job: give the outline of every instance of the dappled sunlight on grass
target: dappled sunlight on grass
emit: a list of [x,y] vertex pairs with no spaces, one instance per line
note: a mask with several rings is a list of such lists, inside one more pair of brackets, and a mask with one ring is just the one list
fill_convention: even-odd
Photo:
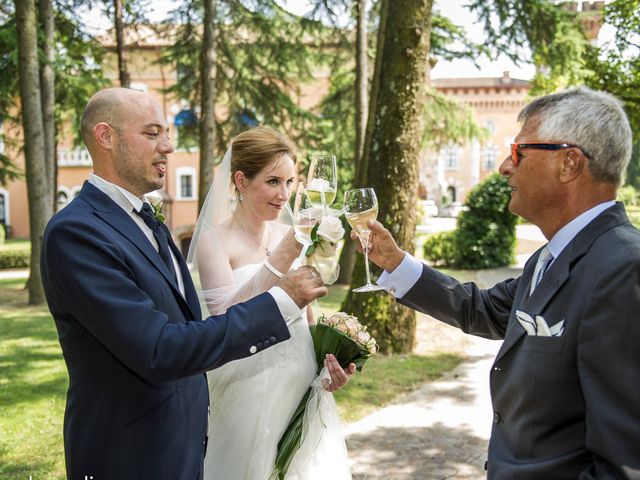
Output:
[[0,340],[0,445],[0,478],[32,478],[64,479],[64,461],[62,437],[63,414],[68,380],[54,323],[45,306],[36,307],[28,306],[24,280],[0,280]]

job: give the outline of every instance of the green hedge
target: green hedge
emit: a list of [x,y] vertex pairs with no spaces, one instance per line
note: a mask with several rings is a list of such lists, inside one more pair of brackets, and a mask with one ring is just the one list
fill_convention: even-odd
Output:
[[517,217],[509,212],[508,207],[510,200],[510,188],[507,183],[507,179],[496,173],[488,177],[472,189],[465,202],[467,209],[459,214],[456,230],[430,236],[424,243],[424,256],[437,266],[471,269],[493,268],[513,264],[516,238],[515,233]]
[[28,268],[30,263],[30,248],[7,248],[6,246],[0,250],[0,269],[21,268]]

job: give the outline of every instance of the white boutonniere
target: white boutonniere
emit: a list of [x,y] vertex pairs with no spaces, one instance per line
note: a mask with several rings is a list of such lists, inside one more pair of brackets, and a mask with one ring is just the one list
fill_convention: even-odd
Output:
[[162,211],[163,202],[160,200],[149,200],[150,205],[153,209],[154,218],[159,222],[161,223],[165,223],[166,222],[166,218]]

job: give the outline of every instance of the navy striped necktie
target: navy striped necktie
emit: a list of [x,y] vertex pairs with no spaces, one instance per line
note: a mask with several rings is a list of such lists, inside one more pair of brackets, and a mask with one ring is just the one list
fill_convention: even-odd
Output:
[[154,211],[150,204],[145,201],[140,211],[135,211],[136,214],[140,216],[147,226],[151,229],[158,244],[159,250],[159,255],[173,276],[174,279],[177,279],[173,260],[171,256],[169,244],[169,233],[167,227],[155,218]]

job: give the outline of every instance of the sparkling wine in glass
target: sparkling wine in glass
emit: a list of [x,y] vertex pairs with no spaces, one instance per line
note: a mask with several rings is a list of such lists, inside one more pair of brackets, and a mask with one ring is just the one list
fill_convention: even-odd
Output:
[[309,198],[302,182],[299,182],[294,201],[293,218],[293,223],[298,241],[304,245],[312,245],[311,232],[316,223],[320,223],[322,216],[322,212],[321,208],[314,206]]
[[366,283],[364,286],[353,289],[354,292],[365,292],[383,290],[382,286],[373,284],[370,279],[370,273],[368,257],[368,241],[371,232],[367,224],[368,220],[376,220],[378,212],[378,205],[376,196],[373,188],[360,188],[345,192],[344,208],[346,219],[356,233],[361,243],[365,257]]
[[313,154],[308,174],[307,194],[310,202],[315,206],[324,209],[333,203],[336,197],[337,189],[337,167],[335,155],[324,153]]

